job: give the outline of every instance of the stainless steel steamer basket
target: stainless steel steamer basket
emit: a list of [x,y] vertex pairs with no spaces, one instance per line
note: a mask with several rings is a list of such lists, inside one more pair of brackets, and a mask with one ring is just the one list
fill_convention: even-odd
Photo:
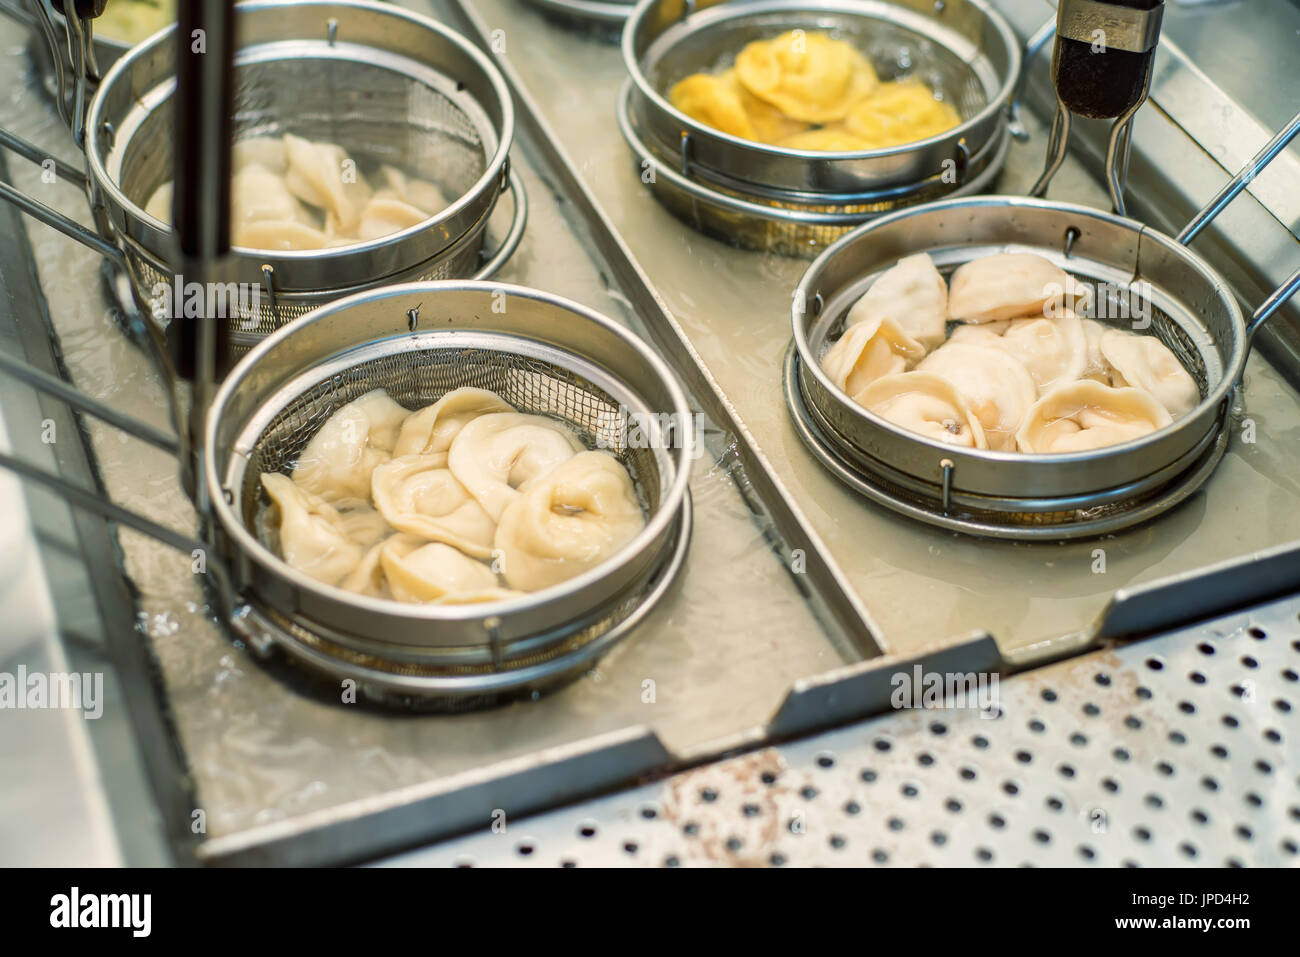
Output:
[[[679,212],[692,204],[705,208],[700,225],[711,231],[726,233],[748,245],[799,253],[825,245],[848,229],[880,213],[986,184],[1000,167],[1006,148],[1006,109],[1020,73],[1020,50],[1010,26],[983,0],[962,0],[941,4],[906,0],[729,0],[704,5],[678,0],[641,0],[623,31],[622,49],[631,80],[619,103],[622,131],[640,160],[657,174],[649,181]],[[868,54],[884,78],[913,74],[948,94],[963,120],[952,130],[918,142],[884,150],[841,152],[797,150],[747,141],[713,129],[676,110],[666,98],[671,84],[692,73],[717,69],[748,42],[795,28],[825,30],[849,39]]]
[[[249,352],[226,379],[205,417],[200,503],[204,539],[192,539],[113,504],[0,450],[0,465],[55,491],[70,501],[191,555],[204,554],[216,612],[233,633],[262,656],[278,649],[306,668],[333,680],[353,679],[368,697],[387,703],[458,710],[548,690],[581,674],[635,628],[667,593],[683,567],[691,533],[690,460],[696,441],[688,400],[671,370],[642,341],[592,310],[550,294],[498,283],[463,281],[396,285],[342,299],[285,326]],[[567,582],[524,597],[483,605],[431,606],[368,598],[323,585],[287,566],[260,536],[258,519],[268,504],[258,478],[263,470],[286,470],[319,427],[339,406],[378,386],[412,409],[434,401],[448,390],[468,385],[492,389],[521,410],[566,421],[591,447],[606,448],[628,468],[648,520],[634,540],[602,564]],[[185,457],[185,443],[79,393],[67,384],[0,353],[0,370],[166,451]]]
[[[1140,509],[1132,506],[1181,483],[1177,498],[1186,497],[1189,476],[1203,482],[1211,470],[1198,467],[1209,454],[1217,460],[1234,389],[1242,374],[1252,332],[1294,287],[1294,276],[1247,325],[1229,287],[1210,265],[1179,242],[1130,219],[1076,205],[1014,197],[983,197],[948,200],[886,216],[843,237],[812,264],[798,285],[792,317],[794,339],[787,399],[807,441],[809,412],[817,434],[837,456],[878,486],[900,490],[901,497],[924,503],[922,519],[962,531],[1016,538],[1061,538],[1109,531],[1153,514],[1148,500]],[[1202,395],[1198,407],[1171,425],[1139,440],[1089,452],[1039,455],[957,448],[912,433],[871,414],[834,385],[821,368],[821,359],[852,305],[880,273],[908,254],[928,252],[945,275],[964,262],[996,252],[1035,252],[1098,290],[1098,320],[1125,328],[1149,304],[1151,325],[1142,331],[1159,336],[1195,378]]]
[[[303,658],[324,655],[343,668],[350,661],[400,678],[399,687],[417,679],[437,694],[478,692],[511,681],[501,672],[530,663],[600,637],[636,610],[657,577],[684,550],[692,421],[684,393],[669,368],[639,340],[595,312],[556,296],[498,283],[450,282],[397,285],[339,300],[285,327],[254,348],[232,371],[217,394],[207,420],[205,481],[213,504],[217,544],[248,611],[237,617],[240,630],[256,641],[274,643]],[[286,470],[329,414],[363,393],[381,386],[408,408],[422,407],[461,385],[492,389],[521,411],[563,419],[592,447],[607,447],[628,469],[648,514],[647,525],[632,543],[599,567],[543,592],[486,606],[424,606],[364,597],[322,585],[288,566],[258,537],[258,515],[268,503],[258,481],[261,472]],[[645,427],[641,434],[609,428],[623,414]]]
[[[251,334],[258,338],[289,319],[348,290],[398,277],[445,275],[444,256],[484,223],[506,182],[515,117],[508,91],[497,69],[469,42],[439,23],[385,4],[352,0],[320,3],[259,0],[238,5],[234,137],[288,133],[341,144],[362,163],[394,162],[412,175],[434,181],[458,199],[432,219],[387,237],[336,249],[297,251],[232,250],[237,281],[269,286]],[[125,251],[138,293],[170,280],[172,271],[156,267],[174,261],[171,228],[143,212],[143,205],[160,184],[172,178],[169,101],[175,83],[171,29],[133,48],[105,76],[89,111],[86,149],[90,171]],[[295,301],[276,303],[282,294]]]

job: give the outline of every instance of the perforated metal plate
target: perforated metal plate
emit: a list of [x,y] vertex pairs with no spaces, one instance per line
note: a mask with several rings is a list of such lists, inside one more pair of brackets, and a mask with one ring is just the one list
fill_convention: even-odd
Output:
[[1194,866],[1300,866],[1300,596],[1197,626],[1028,672],[1000,682],[994,708],[921,709],[893,712],[844,729],[704,766],[608,798],[515,822],[506,807],[478,833],[394,858],[386,864],[433,866],[921,865]]

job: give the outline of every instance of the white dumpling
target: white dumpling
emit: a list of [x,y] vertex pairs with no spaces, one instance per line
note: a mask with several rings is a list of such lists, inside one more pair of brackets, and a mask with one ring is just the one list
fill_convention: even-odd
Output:
[[1066,453],[1107,447],[1136,439],[1169,425],[1172,420],[1166,409],[1148,393],[1134,388],[1112,388],[1089,378],[1062,385],[1040,398],[1029,411],[1017,435],[1017,444],[1020,451],[1028,453]]
[[384,237],[419,224],[430,217],[424,211],[397,198],[376,194],[370,198],[362,212],[357,229],[357,238],[364,241]]
[[233,175],[231,188],[232,200],[231,229],[237,231],[246,224],[262,221],[291,221],[310,226],[313,221],[305,206],[288,190],[283,178],[259,164],[252,163]]
[[369,498],[372,472],[379,465],[389,460],[401,425],[410,412],[391,399],[383,389],[375,389],[344,405],[326,420],[301,453],[292,474],[293,481],[303,488],[331,502],[366,502]]
[[363,548],[369,548],[390,536],[394,530],[378,510],[361,504],[349,503],[350,507],[346,507],[339,511],[339,526],[347,536]]
[[454,605],[487,604],[524,596],[525,592],[497,587],[471,591],[450,593],[429,603],[436,605]]
[[425,543],[415,536],[399,535],[390,539],[380,548],[379,561],[389,590],[397,601],[419,603],[428,602],[458,594],[474,594],[499,588],[497,576],[489,567],[466,556],[455,548],[439,542]]
[[543,476],[583,449],[581,442],[567,427],[554,420],[540,416],[504,412],[480,415],[463,426],[453,439],[449,451],[448,466],[457,479],[496,522],[519,494],[517,490],[533,479]]
[[886,318],[893,319],[910,336],[927,349],[932,349],[944,342],[948,308],[948,294],[947,285],[928,254],[922,253],[900,259],[898,263],[880,276],[850,310],[846,321],[849,325]]
[[1016,447],[1016,433],[1028,410],[1038,397],[1034,379],[1021,362],[1007,352],[990,346],[949,342],[928,356],[917,366],[917,371],[937,374],[951,381],[983,428],[988,448],[1001,451],[1014,451]]
[[336,144],[312,142],[287,133],[284,138],[288,164],[285,180],[288,189],[301,200],[326,211],[326,232],[335,236],[354,236],[371,191],[368,185],[345,150]]
[[966,263],[956,269],[949,282],[948,305],[949,317],[971,323],[1045,315],[1045,310],[1058,309],[1064,301],[1069,279],[1064,271],[1042,257],[1032,253],[1009,253],[986,256]]
[[258,220],[249,222],[235,228],[232,232],[232,245],[250,249],[267,250],[311,250],[328,248],[345,244],[312,226],[292,220]]
[[1057,385],[1079,379],[1083,374],[1088,362],[1088,345],[1080,319],[1070,311],[1060,318],[1052,319],[1042,317],[1013,320],[996,345],[1021,362],[1033,378],[1041,395]]
[[1106,326],[1097,320],[1085,318],[1081,320],[1086,346],[1086,361],[1080,377],[1094,380],[1109,385],[1117,385],[1112,380],[1113,370],[1101,351],[1101,338],[1107,330]]
[[472,387],[462,387],[446,393],[436,402],[413,413],[404,421],[393,451],[394,457],[416,454],[444,453],[450,448],[452,441],[466,423],[483,414],[516,411],[511,405],[489,390]]
[[281,556],[290,566],[327,585],[336,585],[351,573],[362,560],[364,549],[347,534],[340,524],[339,512],[322,499],[303,490],[289,478],[279,473],[263,473],[260,478],[278,513],[279,548]]
[[388,188],[394,192],[399,199],[423,211],[427,217],[439,213],[450,204],[442,190],[431,182],[407,176],[392,165],[384,165],[380,168]]
[[1137,335],[1114,329],[1107,329],[1100,338],[1100,351],[1112,369],[1112,383],[1117,386],[1131,386],[1149,392],[1175,418],[1187,415],[1200,401],[1200,393],[1196,383],[1171,350],[1154,335]]
[[907,334],[894,319],[878,317],[849,326],[838,341],[828,350],[822,360],[822,367],[834,384],[853,398],[872,382],[881,377],[903,372],[908,366],[924,357],[926,348]]
[[405,456],[376,467],[372,475],[371,492],[377,509],[394,529],[453,546],[476,558],[490,558],[496,523],[444,465],[446,454]]
[[871,383],[855,398],[863,407],[886,420],[931,439],[955,446],[982,449],[989,447],[980,422],[972,412],[956,387],[946,378],[929,372],[911,371],[886,376]]
[[173,194],[174,190],[172,181],[167,181],[159,186],[151,195],[145,205],[145,213],[164,223],[170,223],[172,212]]
[[245,137],[235,142],[232,148],[232,165],[236,174],[247,167],[254,165],[259,165],[276,174],[283,176],[287,171],[288,162],[286,147],[282,136],[265,136]]
[[365,553],[356,567],[338,585],[344,590],[368,597],[389,597],[389,592],[380,559],[383,547],[387,540],[387,539],[371,546]]
[[572,457],[532,484],[503,512],[494,543],[499,551],[503,576],[510,587],[532,592],[568,580],[603,562],[632,540],[644,526],[645,518],[627,470],[609,453],[588,450]]
[[996,347],[1000,346],[1000,340],[1011,324],[1011,319],[975,324],[969,324],[965,323],[957,325],[949,336],[947,342],[952,343],[991,346]]

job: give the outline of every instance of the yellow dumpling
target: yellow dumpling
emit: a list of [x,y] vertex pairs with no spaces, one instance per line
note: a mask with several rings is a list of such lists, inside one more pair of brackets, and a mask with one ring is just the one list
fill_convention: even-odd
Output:
[[809,130],[781,140],[778,145],[795,149],[826,151],[859,151],[873,148],[872,145],[842,128],[837,126]]
[[775,144],[782,140],[803,132],[809,129],[809,123],[786,116],[780,109],[753,95],[737,80],[734,69],[726,72],[738,93],[743,108],[753,127],[757,139],[764,143]]
[[855,103],[874,89],[878,82],[875,72],[863,55],[851,45],[822,33],[794,30],[767,41],[751,41],[736,58],[736,74],[740,82],[751,94],[775,107],[790,118],[810,123],[825,124],[843,119]]
[[847,131],[870,145],[863,148],[880,149],[921,140],[957,126],[961,118],[950,104],[936,99],[929,88],[917,81],[884,82],[851,110],[843,123]]
[[675,84],[670,92],[670,101],[675,108],[696,120],[721,132],[751,140],[756,138],[756,132],[742,104],[734,79],[727,74],[715,75],[700,73],[689,76]]

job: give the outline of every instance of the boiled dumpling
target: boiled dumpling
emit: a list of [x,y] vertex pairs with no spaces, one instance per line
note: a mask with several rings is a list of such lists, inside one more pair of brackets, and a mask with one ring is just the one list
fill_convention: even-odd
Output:
[[387,585],[395,599],[406,602],[430,602],[450,595],[466,593],[473,594],[500,588],[497,576],[487,566],[466,556],[455,548],[441,543],[425,543],[415,536],[400,535],[390,539],[380,548],[379,559]]
[[339,588],[368,597],[388,597],[389,593],[380,559],[386,540],[373,545],[367,550],[357,566],[339,584]]
[[585,451],[572,457],[526,488],[502,514],[494,545],[500,551],[504,577],[511,587],[528,591],[542,589],[574,577],[601,563],[631,541],[646,523],[627,470],[607,452]]
[[145,212],[150,216],[164,223],[170,223],[172,212],[172,206],[174,189],[172,181],[167,181],[158,187],[150,196],[145,205]]
[[1195,381],[1168,347],[1156,337],[1150,335],[1138,336],[1120,330],[1110,329],[1101,334],[1100,351],[1112,369],[1112,383],[1117,386],[1131,386],[1148,392],[1175,418],[1185,415],[1200,402],[1200,393]]
[[1082,319],[1081,324],[1083,329],[1086,346],[1086,362],[1080,377],[1094,380],[1109,385],[1117,385],[1112,379],[1113,370],[1101,351],[1101,338],[1107,330],[1106,326],[1094,319]]
[[909,364],[920,360],[925,354],[925,348],[905,332],[893,318],[877,317],[850,326],[824,356],[822,366],[835,385],[854,398],[872,382],[881,377],[903,372]]
[[282,176],[287,172],[288,162],[285,143],[282,136],[253,136],[236,141],[232,148],[232,165],[236,173],[252,165],[260,165],[271,172]]
[[393,451],[394,457],[417,454],[445,453],[460,430],[472,419],[487,413],[516,412],[514,408],[492,391],[473,387],[463,387],[444,394],[438,401],[415,412],[404,421]]
[[260,164],[254,163],[245,167],[234,175],[231,186],[232,200],[231,229],[237,231],[246,224],[259,221],[292,221],[307,225],[313,222],[308,212],[287,188],[282,178]]
[[378,194],[373,195],[363,210],[357,229],[357,237],[364,241],[381,238],[414,226],[428,219],[429,215],[422,210],[392,195],[382,195]]
[[1134,388],[1113,388],[1092,380],[1086,379],[1063,385],[1043,396],[1031,407],[1017,435],[1017,444],[1020,451],[1030,453],[1064,453],[1102,448],[1136,439],[1169,425],[1172,420],[1166,409],[1148,393]]
[[843,119],[853,105],[871,91],[879,83],[874,70],[862,54],[850,44],[818,32],[788,31],[768,41],[752,41],[737,55],[735,69],[740,83],[753,95],[776,107],[788,117],[810,123],[825,124]]
[[281,556],[292,567],[314,579],[329,585],[337,584],[354,570],[363,557],[363,549],[341,528],[339,512],[322,499],[303,490],[289,478],[279,473],[262,473],[261,482],[278,511],[278,532]]
[[400,200],[424,211],[426,219],[440,212],[450,204],[442,190],[433,183],[413,177],[409,177],[398,169],[390,165],[385,165],[380,168],[388,188],[393,191]]
[[324,232],[309,225],[290,220],[261,220],[246,223],[232,232],[233,245],[250,249],[269,250],[310,250],[327,248],[344,244]]
[[970,410],[957,388],[946,378],[929,372],[911,371],[886,376],[873,382],[854,398],[859,404],[886,420],[931,439],[955,446],[983,449],[989,447],[980,422]]
[[327,143],[315,143],[287,133],[284,138],[289,166],[285,181],[289,190],[300,199],[326,211],[326,232],[336,236],[352,234],[357,228],[371,191],[354,162],[339,145]]
[[949,342],[928,356],[918,365],[917,371],[935,373],[951,381],[983,428],[988,448],[1003,451],[1016,451],[1016,433],[1028,410],[1036,400],[1037,391],[1033,378],[1021,362],[1006,352],[993,347]]
[[1041,394],[1060,384],[1081,378],[1088,363],[1088,345],[1080,319],[1071,312],[1057,319],[1039,318],[1013,320],[1000,338],[998,346],[1020,361],[1032,376]]
[[755,128],[744,107],[738,87],[730,73],[717,76],[699,73],[685,78],[674,85],[669,94],[670,101],[675,108],[703,124],[724,133],[744,139],[754,140],[758,138]]
[[453,475],[497,522],[508,505],[518,497],[518,489],[530,480],[541,477],[583,449],[581,442],[566,426],[554,420],[540,416],[504,412],[480,415],[469,422],[458,432],[450,446],[448,464]]
[[849,325],[871,320],[889,318],[897,322],[901,329],[927,349],[933,349],[944,341],[948,298],[947,285],[928,254],[921,253],[904,258],[881,275],[851,309],[846,320]]
[[331,502],[366,501],[369,497],[372,472],[376,466],[388,461],[402,423],[409,414],[408,410],[392,400],[383,389],[375,389],[348,403],[335,412],[314,435],[300,455],[292,474],[293,481],[303,488]]
[[788,148],[815,151],[840,152],[853,152],[864,151],[871,148],[867,142],[847,130],[835,127],[823,127],[804,131],[778,140],[777,145]]
[[507,600],[523,596],[525,592],[504,588],[494,587],[473,591],[450,593],[429,603],[436,605],[455,605],[488,604]]
[[786,116],[780,109],[750,93],[736,78],[734,68],[722,74],[735,89],[742,107],[754,131],[756,140],[767,143],[775,143],[807,131],[810,125],[806,122]]
[[1011,253],[986,256],[968,262],[957,268],[950,280],[948,294],[949,317],[973,323],[1044,315],[1046,309],[1055,309],[1064,301],[1069,280],[1065,272],[1041,256],[1028,253]]
[[848,113],[845,119],[845,130],[866,143],[868,149],[881,149],[913,142],[933,136],[957,126],[961,121],[959,114],[950,104],[937,99],[929,88],[917,81],[882,83]]
[[1011,324],[1011,319],[992,322],[973,324],[960,324],[956,326],[946,340],[951,343],[957,343],[1000,347],[1002,337]]
[[496,523],[444,465],[446,454],[412,455],[394,459],[375,468],[371,480],[371,491],[377,509],[394,529],[453,546],[476,558],[490,558]]

